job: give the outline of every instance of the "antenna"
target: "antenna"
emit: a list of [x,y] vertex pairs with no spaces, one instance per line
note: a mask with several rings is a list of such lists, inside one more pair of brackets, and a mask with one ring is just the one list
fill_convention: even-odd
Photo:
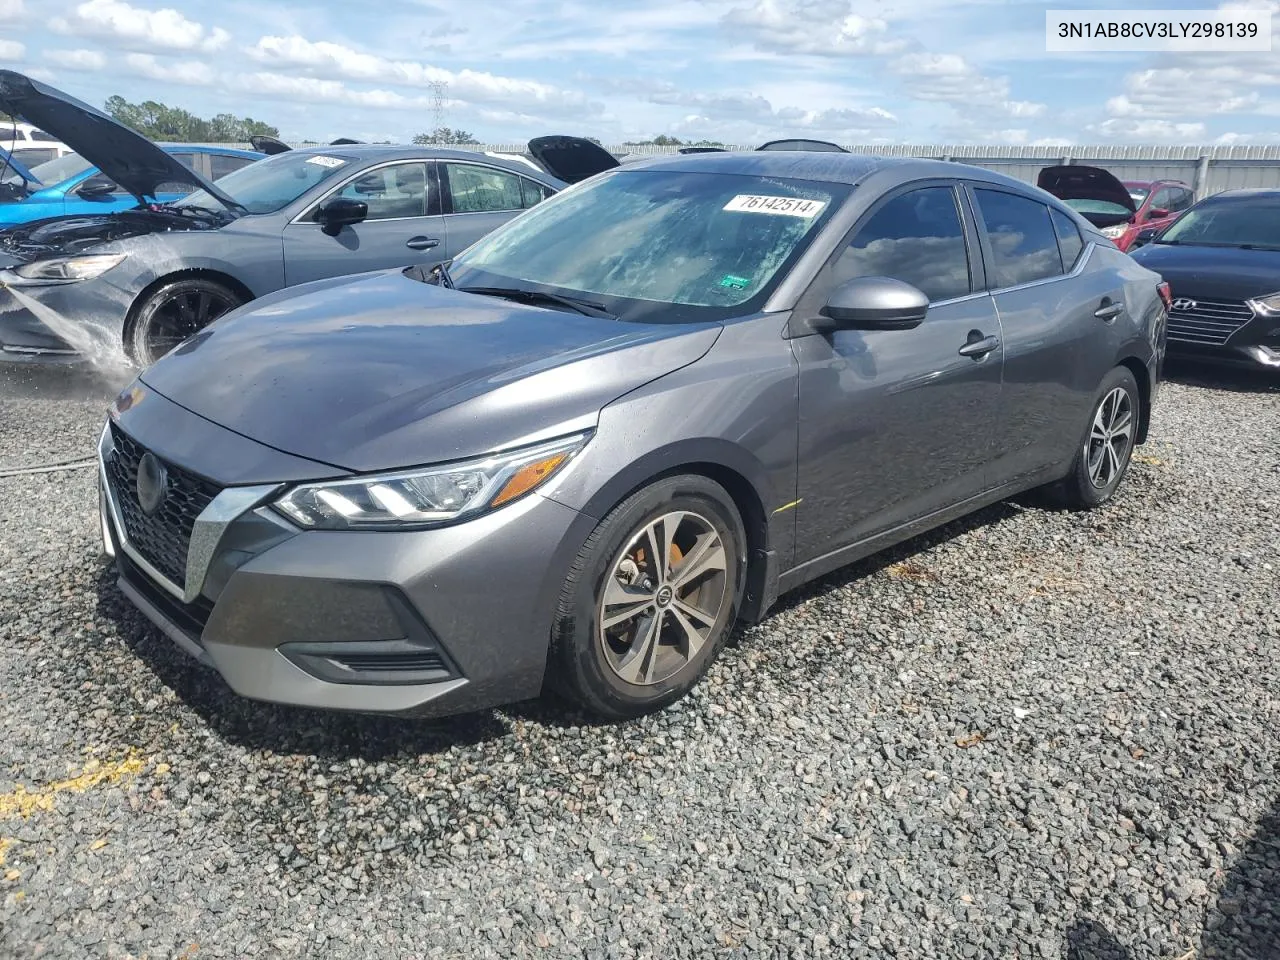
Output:
[[432,113],[433,117],[432,126],[433,131],[444,127],[448,81],[433,81],[429,83],[432,94]]

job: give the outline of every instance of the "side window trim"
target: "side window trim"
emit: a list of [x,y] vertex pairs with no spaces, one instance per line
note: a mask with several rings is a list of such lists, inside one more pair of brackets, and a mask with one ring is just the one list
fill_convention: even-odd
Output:
[[[454,159],[450,158],[438,161],[443,169],[440,178],[443,183],[449,184],[449,177],[448,166],[454,165],[478,167],[515,177],[517,180],[526,179],[520,174],[511,170],[491,164],[464,159]],[[499,210],[467,211],[454,211],[451,184],[448,189],[448,202],[445,208],[447,214],[453,216],[462,216],[480,214],[520,212],[524,207],[516,207]],[[523,196],[523,187],[520,188]]]
[[938,301],[931,301],[930,307],[955,303],[986,296],[984,266],[980,256],[976,256],[978,237],[961,180],[950,178],[931,177],[907,182],[899,185],[879,198],[873,205],[862,212],[832,248],[827,258],[816,272],[802,294],[798,297],[783,335],[787,338],[810,335],[803,318],[813,315],[820,309],[829,293],[833,269],[860,229],[887,203],[909,192],[932,187],[949,187],[957,200],[957,207],[964,233],[969,266],[971,290],[967,295]]
[[[428,191],[431,191],[431,169],[433,164],[430,158],[399,158],[363,168],[349,175],[343,180],[332,186],[315,201],[304,208],[297,216],[290,220],[288,225],[303,224],[319,225],[314,217],[317,210],[329,200],[355,181],[374,172],[393,166],[408,164],[427,164]],[[434,205],[429,194],[428,199],[427,214],[421,216],[380,219],[372,222],[392,222],[400,220],[419,220],[433,215],[431,211]]]
[[[1075,277],[1082,273],[1090,260],[1097,243],[1082,231],[1084,247],[1072,270],[1053,277],[1044,278],[1006,287],[993,287],[988,285],[985,292],[993,295],[1058,282]],[[976,196],[972,195],[975,188],[989,189],[1017,196],[1040,203],[1048,208],[1041,200],[1026,195],[1018,191],[1006,188],[1002,185],[980,181],[964,181],[964,188],[975,213],[978,209]],[[991,252],[989,237],[984,224],[979,224],[980,239],[984,259],[990,262]]]

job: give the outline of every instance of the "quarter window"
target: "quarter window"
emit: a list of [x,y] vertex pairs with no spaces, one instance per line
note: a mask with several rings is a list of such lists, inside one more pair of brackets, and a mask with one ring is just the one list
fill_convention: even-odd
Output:
[[383,167],[358,176],[333,195],[363,202],[368,206],[367,221],[421,217],[426,215],[428,191],[427,166],[425,162],[417,161]]
[[526,205],[521,183],[525,179],[513,173],[473,164],[445,163],[452,199],[452,213],[491,212],[517,210]]
[[1173,196],[1173,190],[1170,188],[1162,188],[1155,193],[1150,205],[1150,210],[1169,210],[1172,208]]
[[891,199],[858,228],[852,241],[835,264],[834,275],[836,284],[858,277],[883,276],[913,284],[935,302],[965,295],[971,291],[971,280],[964,232],[954,189],[949,186],[920,188]]
[[1083,240],[1077,226],[1068,215],[1058,210],[1050,208],[1050,215],[1057,238],[1063,267],[1066,272],[1070,272],[1074,267],[1083,249]]
[[529,208],[554,194],[550,188],[527,178],[521,178],[523,208]]
[[1194,202],[1194,196],[1193,192],[1184,188],[1174,188],[1172,191],[1171,203],[1168,209],[1172,212],[1180,212],[1189,208]]
[[1015,286],[1060,275],[1063,271],[1063,262],[1055,232],[1050,220],[1048,207],[1037,201],[1010,193],[979,188],[974,191],[991,246],[992,258],[989,286],[996,289]]

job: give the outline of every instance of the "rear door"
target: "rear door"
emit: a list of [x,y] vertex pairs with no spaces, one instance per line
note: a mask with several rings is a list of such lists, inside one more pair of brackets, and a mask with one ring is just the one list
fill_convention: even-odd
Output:
[[[288,286],[334,276],[419,264],[431,266],[443,259],[445,229],[432,162],[424,160],[392,161],[360,171],[332,189],[284,228],[285,281]],[[334,237],[324,233],[316,217],[317,210],[335,196],[366,202],[369,216],[363,222],[343,227]]]
[[524,210],[535,205],[552,194],[551,189],[530,178],[490,165],[477,162],[449,160],[439,162],[444,199],[446,244],[442,259],[452,259],[477,240]]
[[1114,270],[1089,265],[1094,253],[1070,216],[1024,194],[1000,186],[974,182],[968,187],[981,234],[988,286],[1000,318],[1004,349],[1004,382],[992,469],[996,484],[1037,478],[1051,479],[1065,471],[1086,422],[1096,388],[1107,371],[1113,351],[1103,361],[1099,341],[1123,319],[1125,296],[1123,280]]
[[[885,276],[911,283],[931,298],[927,318],[913,330],[843,331],[791,340],[799,366],[799,456],[796,560],[803,564],[983,493],[987,485],[986,465],[998,419],[1002,360],[998,322],[992,300],[984,291],[976,233],[952,180],[913,183],[887,195],[855,226],[839,254],[819,275],[796,309],[817,312],[837,285],[860,276]],[[984,343],[985,352],[965,351],[966,345]]]

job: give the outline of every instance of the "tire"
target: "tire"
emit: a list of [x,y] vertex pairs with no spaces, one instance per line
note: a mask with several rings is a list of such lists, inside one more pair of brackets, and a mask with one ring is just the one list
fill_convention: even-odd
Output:
[[244,302],[244,298],[226,285],[208,278],[191,277],[165,282],[149,294],[135,309],[132,320],[127,329],[125,347],[133,361],[145,369],[188,337],[197,333],[218,317]]
[[[1070,471],[1054,490],[1057,499],[1072,509],[1090,509],[1100,506],[1112,499],[1129,468],[1141,415],[1141,397],[1136,380],[1128,367],[1120,366],[1110,371],[1103,381],[1090,408],[1089,419]],[[1119,428],[1126,421],[1128,430],[1122,435]],[[1106,446],[1111,447],[1111,455],[1107,455]]]
[[[700,680],[723,647],[735,624],[745,582],[747,550],[744,526],[732,498],[720,485],[700,475],[683,475],[661,479],[633,494],[609,513],[595,528],[569,570],[556,614],[548,670],[549,683],[590,712],[609,720],[627,719],[658,711],[684,696]],[[650,550],[650,532],[670,544],[661,580],[650,559],[663,551],[661,546]],[[602,620],[607,605],[612,625]]]

